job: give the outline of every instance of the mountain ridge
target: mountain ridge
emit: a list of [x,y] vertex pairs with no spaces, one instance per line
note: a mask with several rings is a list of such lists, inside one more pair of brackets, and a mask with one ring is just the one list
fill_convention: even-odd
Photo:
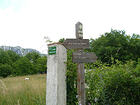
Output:
[[19,46],[14,46],[16,47],[10,46],[0,46],[0,48],[4,50],[4,51],[9,50],[13,50],[11,51],[15,52],[21,56],[24,56],[28,53],[32,52],[36,52],[40,54],[40,55],[44,55],[45,54],[41,54],[38,50],[30,48],[23,48]]

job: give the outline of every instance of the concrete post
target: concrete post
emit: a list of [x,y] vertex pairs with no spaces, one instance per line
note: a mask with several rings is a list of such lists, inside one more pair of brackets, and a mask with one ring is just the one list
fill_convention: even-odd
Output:
[[47,78],[46,95],[46,105],[66,105],[66,66],[65,62],[67,61],[67,54],[66,49],[63,45],[59,44],[50,44],[52,45],[48,45],[48,50],[49,50],[48,52],[47,69],[48,67],[47,72]]

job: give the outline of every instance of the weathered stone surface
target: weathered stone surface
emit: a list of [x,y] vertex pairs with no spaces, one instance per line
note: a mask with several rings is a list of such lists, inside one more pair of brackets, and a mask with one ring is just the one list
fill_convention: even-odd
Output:
[[47,68],[48,68],[47,71],[47,79],[46,96],[46,105],[66,105],[66,66],[65,62],[67,61],[67,56],[66,49],[63,45],[59,44],[53,44],[48,47],[51,47],[56,46],[56,54],[50,55],[48,55]]

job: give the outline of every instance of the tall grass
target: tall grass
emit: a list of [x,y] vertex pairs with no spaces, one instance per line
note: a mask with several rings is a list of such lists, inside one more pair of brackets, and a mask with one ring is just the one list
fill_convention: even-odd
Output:
[[[45,105],[46,101],[45,103],[46,87],[46,75],[33,75],[31,76],[14,77],[10,77],[5,79],[0,79],[0,105]],[[25,80],[26,77],[28,77],[31,79],[29,80]]]

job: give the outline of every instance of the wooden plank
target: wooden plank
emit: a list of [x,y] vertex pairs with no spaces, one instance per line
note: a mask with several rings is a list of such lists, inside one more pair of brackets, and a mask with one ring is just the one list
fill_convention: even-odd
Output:
[[88,63],[95,62],[97,60],[97,56],[93,53],[77,52],[73,52],[72,62],[73,61],[75,63],[87,63],[90,62]]
[[89,47],[89,39],[66,39],[63,44],[67,49],[88,49]]

